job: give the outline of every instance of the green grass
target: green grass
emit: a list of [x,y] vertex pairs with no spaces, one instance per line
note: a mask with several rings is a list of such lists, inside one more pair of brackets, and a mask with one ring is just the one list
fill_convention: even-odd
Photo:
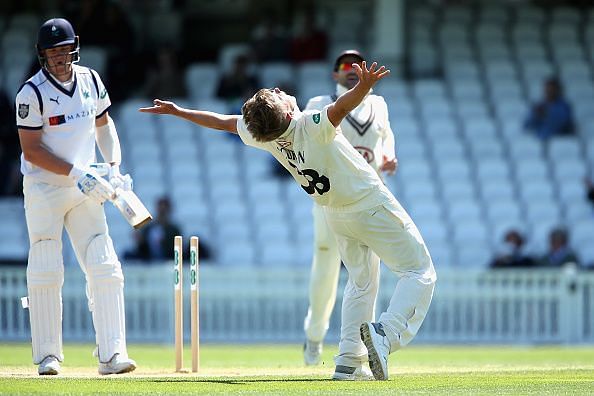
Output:
[[[31,361],[30,344],[10,344],[0,344],[0,394],[153,394],[196,394],[303,395],[352,394],[363,395],[366,390],[372,395],[415,394],[454,394],[557,395],[594,394],[594,347],[538,347],[412,346],[390,356],[390,380],[386,382],[339,382],[329,380],[334,368],[332,357],[337,349],[328,347],[324,352],[322,365],[315,367],[303,367],[300,345],[203,345],[201,352],[201,371],[197,374],[174,374],[174,348],[160,345],[129,345],[129,352],[140,367],[133,373],[120,376],[100,377],[96,372],[96,361],[91,355],[93,346],[68,344],[65,348],[65,359],[61,376],[55,377],[39,377]],[[185,367],[190,367],[189,350],[185,350]]]

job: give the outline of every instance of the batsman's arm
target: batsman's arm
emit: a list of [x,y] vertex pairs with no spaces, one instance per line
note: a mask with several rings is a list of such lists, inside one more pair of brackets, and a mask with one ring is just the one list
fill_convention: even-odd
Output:
[[26,160],[39,167],[60,175],[69,175],[73,165],[58,157],[46,148],[42,141],[42,130],[37,131],[27,130],[19,128],[18,130],[21,147],[24,157]]
[[227,115],[214,112],[188,109],[183,108],[172,102],[155,99],[153,107],[148,107],[140,108],[139,111],[142,112],[156,114],[167,114],[176,116],[184,119],[204,127],[228,132],[237,134],[237,120],[241,117],[237,115]]
[[113,165],[119,165],[121,162],[121,147],[115,124],[107,112],[95,120],[96,137],[96,141],[103,158],[107,162]]

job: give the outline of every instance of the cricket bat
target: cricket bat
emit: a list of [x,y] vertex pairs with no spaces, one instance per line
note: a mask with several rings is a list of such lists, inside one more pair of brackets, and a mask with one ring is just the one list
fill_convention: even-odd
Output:
[[[135,229],[139,229],[148,223],[152,220],[152,216],[148,210],[135,193],[131,190],[124,190],[116,187],[114,195],[110,200],[112,203],[120,212],[129,224]],[[96,163],[89,166],[95,169],[100,176],[108,176],[110,165],[105,163]]]
[[119,188],[115,190],[114,198],[110,200],[114,206],[118,209],[130,225],[135,229],[139,229],[148,223],[152,220],[152,216],[148,210],[133,191],[125,191]]

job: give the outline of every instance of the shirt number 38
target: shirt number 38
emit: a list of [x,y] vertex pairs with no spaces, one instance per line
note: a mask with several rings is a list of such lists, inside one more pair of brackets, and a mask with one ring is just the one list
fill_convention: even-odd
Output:
[[316,170],[312,169],[308,169],[300,170],[292,163],[288,162],[290,166],[296,169],[297,173],[305,178],[308,183],[307,185],[300,185],[309,195],[316,193],[322,195],[330,190],[330,183],[329,179],[325,176],[319,174]]

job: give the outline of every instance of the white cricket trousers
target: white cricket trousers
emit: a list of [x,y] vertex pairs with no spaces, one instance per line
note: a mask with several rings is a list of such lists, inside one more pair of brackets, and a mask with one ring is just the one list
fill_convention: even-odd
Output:
[[27,269],[27,280],[33,353],[33,360],[37,365],[45,356],[52,355],[63,361],[62,342],[62,307],[61,290],[64,278],[64,271],[62,251],[62,233],[65,226],[80,266],[84,273],[87,283],[86,291],[96,333],[100,361],[108,361],[116,352],[126,356],[125,329],[123,294],[123,275],[108,232],[103,206],[83,194],[75,187],[54,186],[25,177],[23,184],[25,211],[30,243],[30,248]]
[[419,232],[412,220],[396,199],[392,198],[389,202],[376,207],[358,212],[342,212],[325,207],[325,213],[328,224],[335,234],[342,259],[349,273],[349,279],[343,295],[341,335],[338,354],[335,358],[335,364],[356,367],[368,361],[367,351],[360,338],[360,325],[367,321],[374,321],[373,315],[379,284],[379,262],[374,257],[374,253],[400,278],[396,285],[387,310],[380,315],[379,319],[391,344],[391,353],[408,344],[417,333],[426,315],[432,298],[436,276],[431,257]]
[[[314,203],[312,211],[314,228],[314,237],[313,256],[310,275],[309,290],[309,306],[304,323],[304,329],[307,340],[317,342],[322,342],[327,332],[331,315],[335,305],[341,265],[341,258],[336,239],[334,233],[327,224],[323,207]],[[379,257],[373,252],[370,258],[379,262]]]

